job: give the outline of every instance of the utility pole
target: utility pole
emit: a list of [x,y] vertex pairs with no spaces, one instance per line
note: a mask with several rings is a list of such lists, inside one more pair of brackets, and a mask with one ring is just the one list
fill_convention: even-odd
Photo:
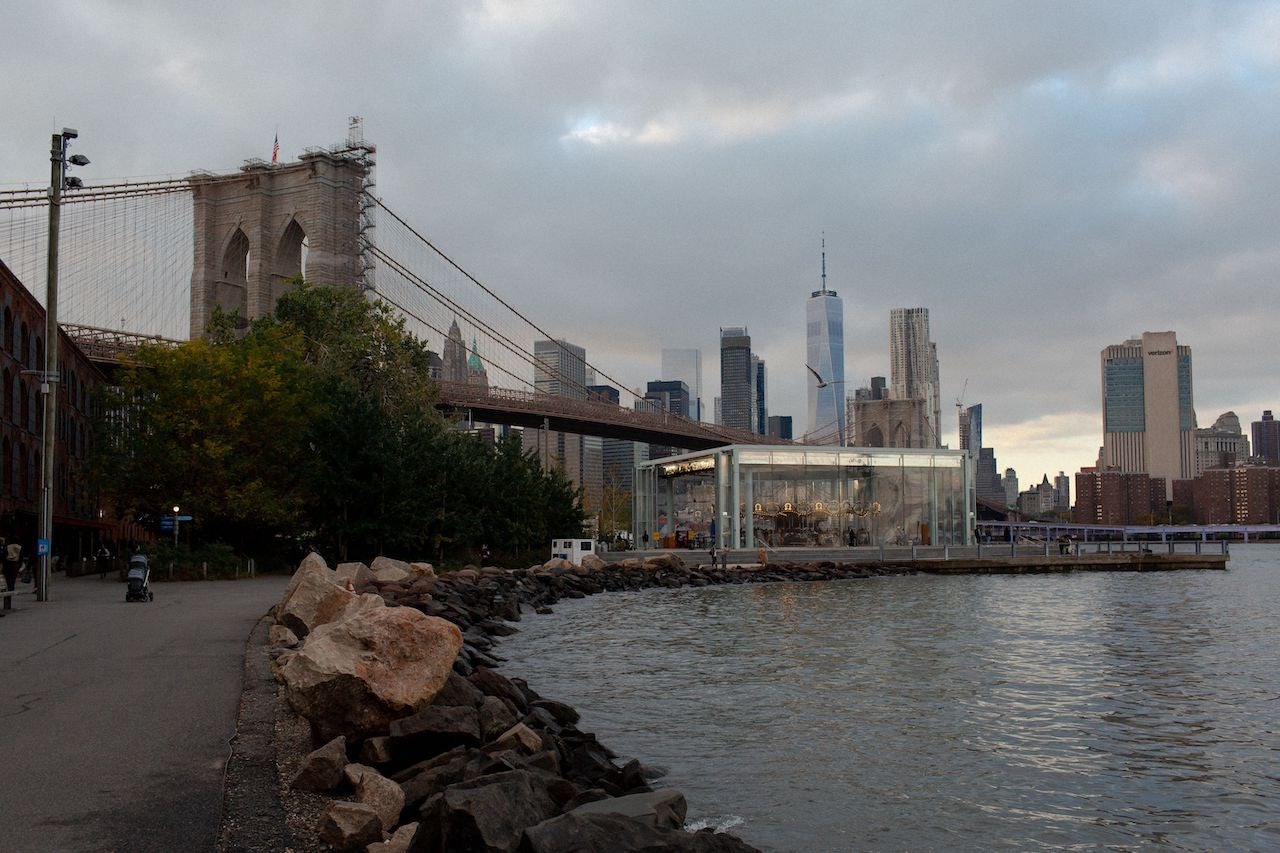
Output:
[[50,581],[52,552],[57,402],[57,384],[59,380],[59,336],[57,314],[60,208],[63,189],[82,187],[81,179],[66,177],[68,162],[77,166],[88,165],[89,159],[82,155],[67,156],[69,141],[78,137],[78,131],[65,127],[61,132],[52,135],[50,156],[51,164],[49,227],[47,259],[46,329],[45,336],[45,362],[40,391],[44,396],[44,416],[42,434],[42,487],[39,537],[44,553],[39,554],[37,601],[50,601]]

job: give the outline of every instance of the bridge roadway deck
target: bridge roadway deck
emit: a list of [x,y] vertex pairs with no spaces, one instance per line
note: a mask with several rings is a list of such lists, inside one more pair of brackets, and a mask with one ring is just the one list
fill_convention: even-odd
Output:
[[560,396],[440,381],[441,407],[449,410],[469,412],[471,422],[506,424],[667,445],[691,450],[702,450],[733,444],[779,444],[783,440],[735,429],[698,422],[668,412],[628,410],[610,402],[591,400],[579,400]]

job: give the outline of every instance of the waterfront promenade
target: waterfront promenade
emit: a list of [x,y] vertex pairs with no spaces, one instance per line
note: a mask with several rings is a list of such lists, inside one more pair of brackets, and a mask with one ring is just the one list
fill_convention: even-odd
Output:
[[287,576],[203,583],[153,583],[155,602],[125,604],[123,583],[90,577],[53,577],[51,603],[36,603],[31,595],[21,595],[0,628],[0,848],[13,853],[48,851],[214,851],[223,797],[223,774],[241,695],[246,640],[258,620],[283,592]]

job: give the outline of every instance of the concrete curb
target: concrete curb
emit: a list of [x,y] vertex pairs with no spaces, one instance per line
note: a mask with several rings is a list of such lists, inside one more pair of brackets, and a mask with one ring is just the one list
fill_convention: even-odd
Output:
[[242,696],[234,735],[230,744],[231,751],[224,773],[222,816],[217,849],[223,853],[249,853],[253,851],[284,851],[293,846],[279,789],[276,749],[277,687],[272,675],[266,644],[267,632],[273,619],[265,614],[250,634],[246,645]]

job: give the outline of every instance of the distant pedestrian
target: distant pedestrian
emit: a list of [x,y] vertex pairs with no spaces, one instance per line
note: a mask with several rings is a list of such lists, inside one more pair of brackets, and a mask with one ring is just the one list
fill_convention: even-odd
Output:
[[646,530],[642,534],[642,543],[643,549],[647,550],[649,541],[649,536]]
[[[12,592],[16,589],[21,559],[22,545],[15,541],[11,541],[6,545],[3,567],[3,575],[7,590]],[[5,598],[4,609],[10,609],[12,597]]]
[[480,559],[482,567],[489,564],[492,558],[488,544],[482,544],[480,548]]
[[100,575],[100,580],[105,580],[109,566],[111,557],[109,550],[103,542],[98,550],[95,557]]
[[717,568],[717,559],[718,553],[717,544],[713,541],[709,550],[709,554],[712,568]]

